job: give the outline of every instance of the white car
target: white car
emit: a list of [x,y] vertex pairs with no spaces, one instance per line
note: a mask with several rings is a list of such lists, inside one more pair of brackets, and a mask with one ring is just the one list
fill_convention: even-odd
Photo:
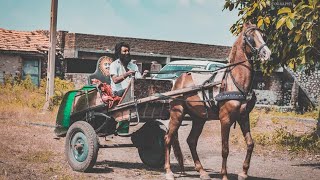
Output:
[[183,72],[192,71],[214,71],[225,66],[226,66],[226,64],[218,62],[211,61],[193,60],[179,60],[177,61],[173,61],[165,65],[159,72],[159,74],[157,74],[152,78],[155,79],[175,79],[179,77]]

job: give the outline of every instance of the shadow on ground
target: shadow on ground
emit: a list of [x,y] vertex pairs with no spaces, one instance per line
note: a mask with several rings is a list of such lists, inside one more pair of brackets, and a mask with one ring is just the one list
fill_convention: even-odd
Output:
[[301,164],[291,165],[293,166],[308,167],[312,167],[316,169],[320,169],[320,163],[309,163],[307,164]]
[[[182,178],[180,179],[189,178],[199,178],[199,174],[190,174],[186,173],[186,174],[181,175],[175,178],[179,179]],[[211,177],[209,178],[217,179],[221,179],[222,177],[219,172],[210,172],[209,176]],[[260,177],[249,176],[248,180],[278,180],[276,179],[270,178],[266,178]],[[238,180],[238,175],[236,174],[231,173],[229,174],[228,175],[229,180]],[[208,173],[208,170],[207,171]]]
[[[113,172],[113,167],[116,168],[128,169],[133,170],[133,169],[146,170],[154,171],[159,172],[164,172],[164,169],[162,168],[152,168],[142,163],[132,163],[128,162],[112,161],[99,161],[101,162],[97,162],[94,167],[90,173],[109,173]],[[174,165],[173,164],[173,168],[174,170],[178,169],[179,172],[179,167],[177,167]]]
[[[96,166],[88,173],[110,173],[114,172],[112,167],[116,168],[129,169],[133,170],[134,169],[146,170],[160,172],[164,173],[165,172],[163,168],[151,168],[142,163],[134,163],[115,161],[101,161],[96,163]],[[172,170],[176,175],[175,175],[177,179],[192,178],[199,178],[199,173],[195,172],[194,167],[190,166],[186,166],[185,168],[185,172],[184,174],[180,174],[180,168],[178,164],[172,164],[171,168]],[[221,176],[219,172],[213,172],[213,171],[209,169],[205,169],[208,173],[209,171],[209,176],[214,179],[221,179]],[[272,178],[257,177],[253,176],[249,176],[248,180],[277,180]],[[230,180],[237,180],[239,175],[230,173],[228,176]],[[320,164],[316,164],[315,165],[318,169],[320,166]],[[308,164],[304,164],[301,166],[305,166]]]

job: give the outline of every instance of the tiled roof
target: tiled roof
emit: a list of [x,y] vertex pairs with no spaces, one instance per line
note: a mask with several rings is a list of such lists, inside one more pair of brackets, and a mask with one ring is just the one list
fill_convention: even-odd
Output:
[[34,52],[47,51],[49,46],[49,38],[48,31],[39,30],[37,31],[22,31],[8,30],[1,28],[0,29],[0,50],[9,51],[19,51]]

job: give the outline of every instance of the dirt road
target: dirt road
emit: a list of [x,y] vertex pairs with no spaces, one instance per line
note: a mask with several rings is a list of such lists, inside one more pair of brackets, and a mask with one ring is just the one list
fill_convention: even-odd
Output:
[[[80,173],[72,171],[65,159],[64,152],[64,138],[56,139],[53,132],[53,128],[44,126],[34,125],[27,123],[22,118],[21,120],[6,118],[0,118],[0,179],[164,179],[164,174],[162,169],[151,169],[142,163],[135,148],[122,148],[100,149],[98,159],[96,165],[91,173]],[[293,155],[273,147],[266,147],[257,145],[252,158],[251,167],[249,171],[250,179],[310,179],[316,180],[320,179],[320,154],[307,155],[302,153]],[[219,172],[221,167],[221,158],[220,125],[218,121],[210,121],[206,125],[198,145],[198,150],[202,163],[213,179],[220,178]],[[228,170],[230,179],[237,179],[237,173],[241,172],[243,162],[245,155],[245,145],[238,125],[236,129],[232,129],[230,139],[230,151],[228,161]],[[185,159],[186,175],[179,176],[179,169],[174,158],[172,156],[173,166],[173,170],[177,179],[195,179],[199,178],[198,173],[194,171],[191,155],[185,140],[191,127],[190,122],[184,121],[183,125],[179,131],[179,136]],[[130,143],[130,138],[112,137],[107,140],[119,144],[124,143]],[[264,129],[258,124],[252,131]],[[54,125],[53,121],[45,124]],[[315,123],[310,123],[310,129]]]

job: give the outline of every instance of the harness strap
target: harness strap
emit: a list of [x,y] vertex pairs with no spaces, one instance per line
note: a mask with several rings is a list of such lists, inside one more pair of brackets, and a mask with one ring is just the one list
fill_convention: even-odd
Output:
[[[207,96],[206,95],[205,90],[202,86],[202,90],[201,88],[202,92],[203,100],[209,100]],[[203,101],[204,107],[205,105],[206,113],[206,118],[210,117],[209,116],[208,112],[208,108],[206,104],[206,101]],[[209,106],[210,106],[210,102],[208,101]]]
[[232,76],[232,72],[230,70],[230,75],[233,82],[237,88],[241,93],[242,94],[246,96],[248,92],[246,92],[244,88],[243,89],[239,83],[238,85],[238,81],[237,83],[233,75]]
[[216,101],[231,100],[246,100],[246,95],[245,95],[238,91],[224,91],[226,92],[222,92],[218,94],[215,98]]

